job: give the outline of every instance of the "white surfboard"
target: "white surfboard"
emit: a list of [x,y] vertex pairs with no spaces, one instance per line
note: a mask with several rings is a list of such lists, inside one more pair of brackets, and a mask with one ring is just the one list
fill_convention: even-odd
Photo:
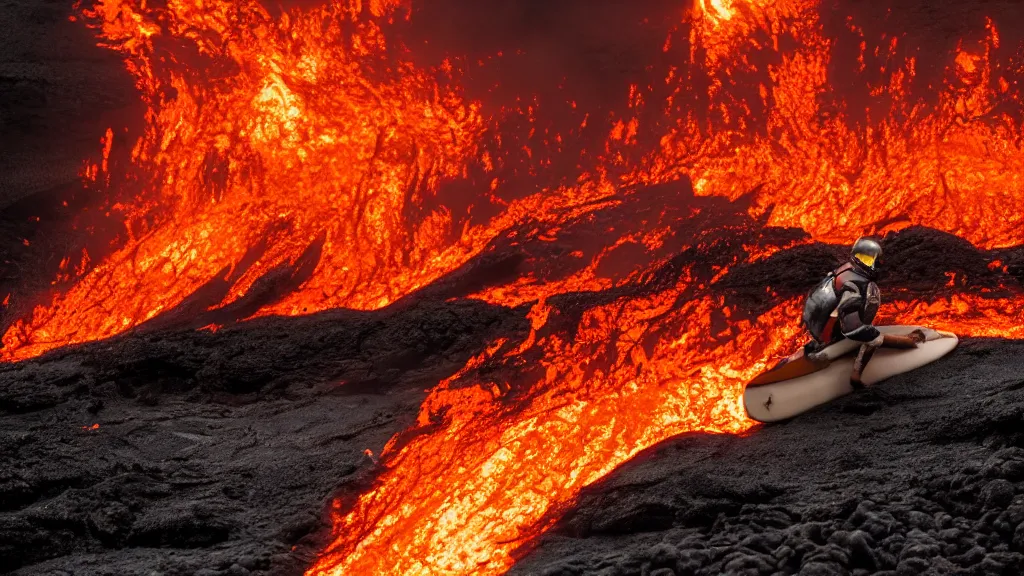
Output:
[[[760,422],[772,422],[788,419],[852,392],[850,378],[859,343],[848,340],[844,340],[824,349],[830,361],[824,368],[785,380],[762,384],[749,383],[744,390],[744,406],[749,417]],[[863,372],[862,379],[865,385],[872,385],[893,376],[913,370],[943,357],[957,346],[959,340],[954,334],[916,326],[878,326],[882,333],[904,335],[918,329],[925,333],[927,340],[913,349],[895,349],[882,347],[877,350]],[[801,350],[790,358],[809,367],[809,362],[802,358]],[[784,364],[762,375],[759,379],[783,368]],[[809,371],[797,368],[797,372]]]

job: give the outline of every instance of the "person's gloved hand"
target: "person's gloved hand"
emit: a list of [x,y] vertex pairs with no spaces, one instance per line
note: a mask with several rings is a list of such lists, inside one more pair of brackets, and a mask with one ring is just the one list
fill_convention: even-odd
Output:
[[916,329],[912,331],[906,336],[911,338],[915,343],[919,344],[924,342],[927,340],[927,336],[922,329]]
[[923,339],[919,340],[910,334],[906,335],[886,334],[883,335],[883,341],[882,345],[888,348],[905,349],[909,349],[916,348],[919,343],[924,341]]

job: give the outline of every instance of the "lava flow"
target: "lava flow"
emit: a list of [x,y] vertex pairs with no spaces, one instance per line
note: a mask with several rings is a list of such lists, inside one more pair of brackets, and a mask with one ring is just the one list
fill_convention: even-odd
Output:
[[[668,125],[655,151],[645,151],[634,179],[645,182],[672,180],[682,174],[692,177],[697,194],[752,198],[750,213],[755,216],[768,215],[767,225],[799,227],[821,241],[843,243],[862,235],[922,225],[953,233],[983,248],[1019,246],[1024,219],[1021,203],[1024,193],[1019,64],[1008,65],[992,60],[1001,43],[995,25],[989,21],[983,38],[961,42],[940,88],[929,101],[912,96],[919,56],[900,58],[901,40],[896,36],[872,51],[852,17],[845,23],[850,33],[861,38],[856,66],[842,89],[829,84],[835,40],[824,37],[816,0],[752,1],[697,2],[706,12],[698,12],[684,47],[667,44],[665,49],[686,52],[690,65],[674,67],[665,83],[649,90],[646,106],[629,121],[633,133],[646,121]],[[694,94],[694,86],[707,86],[707,93]]]
[[[673,288],[644,297],[629,296],[584,310],[578,322],[560,330],[548,327],[560,310],[540,302],[531,313],[535,328],[525,342],[498,355],[504,341],[433,390],[421,409],[418,434],[397,436],[383,453],[381,475],[373,489],[345,507],[338,501],[333,544],[308,574],[500,574],[512,565],[514,554],[551,526],[576,493],[640,451],[667,438],[685,432],[741,432],[752,426],[741,405],[743,383],[794,349],[799,333],[799,300],[786,301],[754,319],[727,305],[722,299],[692,288],[694,280],[687,271]],[[1024,338],[1024,298],[990,299],[957,294],[950,299],[886,305],[880,314],[895,323],[919,323],[970,335]],[[727,325],[716,327],[715,316],[724,318]],[[507,380],[495,379],[494,374],[516,375]]]
[[[1024,170],[1017,70],[999,63],[1000,38],[994,23],[951,55],[943,84],[930,101],[912,93],[918,60],[902,56],[900,39],[867,39],[852,18],[846,29],[862,40],[854,71],[856,98],[829,83],[837,40],[826,37],[815,0],[700,0],[663,48],[671,64],[664,78],[628,88],[627,112],[614,117],[592,163],[572,184],[552,183],[514,195],[486,224],[471,224],[437,202],[446,183],[469,180],[470,164],[485,171],[496,161],[480,149],[487,126],[483,104],[465,99],[451,61],[421,70],[384,31],[403,11],[398,2],[335,0],[319,8],[273,16],[255,0],[172,0],[152,6],[141,0],[102,0],[81,11],[108,46],[122,52],[147,107],[145,133],[132,147],[130,163],[116,162],[116,131],[105,137],[102,162],[85,171],[93,185],[108,187],[128,225],[117,249],[90,268],[84,260],[76,283],[6,331],[0,360],[22,360],[61,346],[117,335],[199,297],[200,311],[230,307],[261,295],[246,313],[294,315],[339,307],[378,309],[433,282],[511,234],[522,242],[553,243],[580,221],[617,231],[608,214],[659,189],[677,191],[660,214],[567,254],[588,254],[589,261],[571,270],[552,264],[472,295],[508,307],[531,304],[532,331],[521,343],[502,339],[428,394],[415,428],[395,437],[383,451],[375,483],[366,493],[334,502],[332,542],[309,574],[499,574],[558,518],[581,490],[648,446],[684,432],[741,433],[752,427],[741,405],[743,383],[797,345],[799,301],[766,288],[760,303],[735,302],[722,283],[742,264],[765,263],[815,242],[848,243],[865,232],[884,234],[920,224],[955,235],[986,251],[1023,245]],[[882,313],[891,322],[925,324],[966,335],[1024,338],[1024,296],[1007,272],[996,292],[916,293],[886,304]],[[613,278],[601,271],[628,244],[644,251],[630,271]],[[727,222],[701,201],[748,203],[741,223]],[[800,228],[804,235],[773,244],[761,236],[770,228]],[[496,178],[478,188],[481,204],[495,195]]]
[[114,162],[108,163],[114,133],[108,131],[102,164],[87,168],[87,178],[123,187],[110,193],[129,197],[110,207],[128,220],[122,246],[28,318],[11,326],[3,337],[2,360],[25,359],[62,345],[99,339],[123,332],[177,306],[204,286],[218,288],[206,307],[228,304],[244,296],[263,277],[303,286],[270,309],[289,315],[338,307],[377,309],[461,264],[490,239],[483,227],[463,230],[452,240],[454,222],[444,208],[418,215],[423,199],[435,193],[441,181],[461,175],[484,126],[476,104],[464,102],[453,84],[438,84],[438,71],[419,71],[385,40],[381,22],[391,18],[398,2],[339,0],[313,10],[289,13],[275,19],[257,1],[198,0],[155,3],[133,0],[101,0],[81,13],[100,33],[103,45],[121,51],[147,108],[145,133],[133,146],[130,165],[111,178]]
[[[106,133],[102,162],[88,167],[85,176],[118,200],[108,208],[127,220],[116,251],[89,268],[83,264],[78,280],[5,330],[0,360],[22,360],[62,346],[116,335],[186,304],[202,312],[244,302],[248,314],[297,315],[338,307],[380,309],[466,263],[504,230],[529,216],[554,229],[566,208],[583,207],[610,189],[670,182],[689,176],[697,194],[752,198],[750,213],[771,225],[801,227],[819,241],[843,242],[866,232],[886,232],[919,223],[956,234],[985,249],[1015,245],[1022,216],[1020,101],[1015,68],[992,62],[1001,41],[993,23],[973,50],[961,45],[935,103],[912,97],[916,58],[900,59],[898,37],[872,52],[862,39],[857,64],[866,103],[855,104],[827,83],[833,40],[824,37],[815,0],[702,2],[664,46],[669,56],[679,58],[664,81],[630,89],[630,111],[611,128],[599,173],[581,174],[579,186],[556,186],[506,204],[490,222],[473,225],[438,204],[426,207],[445,182],[465,178],[470,163],[490,168],[496,161],[478,147],[486,125],[479,103],[464,101],[450,61],[422,71],[409,62],[403,47],[386,41],[384,27],[403,12],[399,1],[336,0],[319,8],[273,16],[256,1],[174,0],[159,6],[131,0],[103,0],[81,11],[106,46],[121,51],[147,108],[145,133],[132,147],[130,165],[111,159],[117,132]],[[498,179],[477,186],[477,203],[488,204]],[[606,286],[599,278],[581,277],[564,285]],[[541,279],[528,298],[551,291]],[[861,34],[851,19],[850,34]]]
[[[744,382],[798,345],[799,300],[786,300],[753,318],[714,293],[731,262],[721,262],[714,279],[701,279],[684,269],[671,288],[595,301],[593,305],[553,304],[562,289],[609,290],[614,285],[595,276],[593,266],[559,281],[532,278],[479,295],[493,302],[541,300],[532,308],[533,332],[517,346],[502,341],[433,390],[421,410],[417,428],[395,437],[382,454],[380,475],[371,491],[335,502],[333,542],[308,574],[500,574],[552,524],[579,491],[643,449],[681,432],[741,432],[753,425],[744,415],[740,399]],[[838,97],[827,87],[830,42],[823,37],[814,2],[711,2],[693,23],[691,71],[672,70],[665,110],[670,128],[655,151],[633,150],[646,121],[664,125],[665,119],[643,109],[643,97],[632,91],[633,118],[618,125],[610,135],[608,162],[626,169],[625,184],[642,187],[692,177],[697,194],[752,198],[750,214],[775,225],[801,227],[818,239],[848,243],[865,231],[882,233],[922,223],[958,235],[985,249],[1024,245],[1019,209],[1023,200],[1019,120],[994,111],[996,102],[1017,102],[1006,79],[992,74],[991,52],[999,38],[991,24],[981,53],[958,52],[938,103],[913,102],[908,91],[915,63],[888,64],[888,81],[868,88],[891,107],[880,119],[870,107],[862,126],[847,118],[840,98],[829,116],[822,113],[821,96]],[[1024,296],[1013,280],[1005,296],[971,293],[886,302],[881,313],[887,322],[930,325],[966,336],[1024,337]],[[767,32],[753,50],[779,50],[779,35],[795,41],[769,70],[755,70],[740,46],[756,31]],[[710,77],[710,116],[720,116],[706,125],[691,109],[686,86],[699,72]],[[733,94],[744,75],[764,74],[757,104]],[[754,124],[752,108],[762,109],[763,133]],[[758,260],[779,250],[752,246]],[[861,62],[872,60],[862,45]]]

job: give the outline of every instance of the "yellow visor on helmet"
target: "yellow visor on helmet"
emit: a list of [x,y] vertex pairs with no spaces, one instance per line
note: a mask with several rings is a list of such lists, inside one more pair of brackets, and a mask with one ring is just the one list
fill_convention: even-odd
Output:
[[858,253],[854,256],[868,267],[873,267],[876,259],[875,256],[870,255],[861,253]]

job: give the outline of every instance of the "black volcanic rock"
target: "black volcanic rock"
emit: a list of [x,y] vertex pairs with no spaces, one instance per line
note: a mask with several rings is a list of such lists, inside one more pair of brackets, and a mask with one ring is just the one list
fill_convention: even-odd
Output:
[[177,504],[155,509],[133,522],[127,542],[129,546],[144,547],[198,548],[208,547],[226,541],[238,526],[231,518],[232,511],[222,506],[209,506],[201,504],[191,504],[183,505]]
[[530,325],[519,311],[473,302],[424,302],[414,299],[378,312],[333,312],[298,318],[267,318],[213,332],[189,330],[138,331],[107,341],[56,351],[44,357],[0,368],[0,572],[98,574],[300,574],[319,547],[325,501],[339,488],[354,490],[376,474],[376,463],[363,450],[379,453],[386,440],[412,423],[426,389],[462,366],[497,336],[524,337]]
[[[510,575],[542,574],[557,569],[578,575],[645,575],[663,567],[675,574],[939,574],[1019,574],[1024,568],[1024,444],[1019,432],[1024,393],[1017,385],[1024,343],[970,339],[946,359],[781,424],[758,426],[740,437],[686,435],[652,448],[584,492],[559,525],[517,563]],[[666,502],[677,511],[673,525],[665,526],[651,502]],[[629,530],[600,530],[611,518],[630,518]],[[866,412],[846,409],[870,396],[877,398],[876,409]]]

